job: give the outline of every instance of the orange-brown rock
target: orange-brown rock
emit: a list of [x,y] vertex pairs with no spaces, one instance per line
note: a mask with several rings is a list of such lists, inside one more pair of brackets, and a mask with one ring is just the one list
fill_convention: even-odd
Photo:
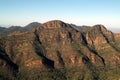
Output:
[[13,65],[7,64],[8,59],[9,60],[10,60],[12,64],[16,65],[19,69],[17,70],[22,70],[20,69],[24,67],[29,68],[36,68],[36,69],[40,68],[40,69],[44,68],[49,69],[47,68],[59,69],[64,68],[68,69],[77,68],[81,69],[85,67],[92,71],[91,68],[92,67],[97,66],[101,66],[103,67],[110,64],[115,64],[115,63],[117,60],[119,64],[120,62],[120,52],[119,47],[120,43],[118,42],[117,44],[119,45],[116,45],[117,40],[120,40],[118,39],[114,39],[119,37],[119,35],[115,35],[110,31],[109,31],[102,25],[96,25],[87,29],[83,30],[85,31],[80,30],[80,31],[73,28],[71,25],[58,20],[53,20],[55,21],[50,21],[45,23],[41,25],[37,28],[31,31],[23,33],[19,33],[15,35],[11,35],[0,39],[0,55],[7,55],[7,57],[3,56],[5,57],[5,61],[1,56],[0,59],[0,65],[4,65],[6,64],[11,66]]

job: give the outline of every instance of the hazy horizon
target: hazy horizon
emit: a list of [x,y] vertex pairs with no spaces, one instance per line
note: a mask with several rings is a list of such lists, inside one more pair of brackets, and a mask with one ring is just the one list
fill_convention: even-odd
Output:
[[[115,33],[120,33],[120,28],[113,27],[111,28],[111,27],[108,27],[104,25],[109,30]],[[24,27],[33,22],[30,22],[28,24],[25,24],[25,25],[4,25],[4,24],[0,24],[0,27],[5,27],[8,28],[12,26],[21,26],[21,27]],[[78,24],[75,24],[75,25],[77,25],[77,26],[91,26],[91,27],[98,24],[94,24],[94,25],[78,25]],[[45,22],[38,22],[38,21],[35,21],[35,22],[38,22],[38,23],[45,23]],[[74,24],[74,23],[71,22],[71,23],[68,23],[68,24]],[[33,21],[34,22],[34,21]],[[46,22],[47,22],[47,21]]]
[[41,22],[43,23],[47,21],[54,20],[60,20],[68,23],[72,23],[78,25],[89,25],[91,26],[97,24],[102,24],[109,29],[117,28],[118,29],[120,25],[119,20],[120,22],[120,4],[119,6],[120,1],[118,0],[113,0],[115,1],[109,0],[0,0],[0,24],[3,25],[11,25],[24,26],[30,23],[31,22]]

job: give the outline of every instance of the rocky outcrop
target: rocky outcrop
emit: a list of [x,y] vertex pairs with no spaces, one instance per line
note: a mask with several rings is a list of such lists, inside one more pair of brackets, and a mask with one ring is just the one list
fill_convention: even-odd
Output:
[[[92,27],[90,27],[82,31],[83,30],[79,30],[81,31],[74,29],[71,25],[58,20],[53,20],[55,21],[50,21],[40,25],[39,27],[31,31],[23,33],[13,34],[3,38],[0,41],[0,51],[1,55],[7,55],[6,60],[2,61],[4,57],[0,57],[0,65],[6,64],[11,65],[7,62],[5,63],[4,61],[9,61],[14,64],[17,65],[17,70],[22,71],[23,68],[32,69],[59,69],[63,68],[68,69],[76,68],[82,69],[85,67],[91,71],[93,71],[93,68],[97,66],[101,66],[104,67],[109,64],[110,59],[110,56],[112,61],[110,64],[115,64],[116,60],[119,60],[119,53],[120,53],[115,44],[116,43],[116,39],[115,38],[120,36],[116,35],[115,37],[113,33],[109,31],[102,25],[96,25]],[[2,53],[2,50],[4,50],[4,53]],[[115,55],[112,58],[111,56]],[[110,51],[106,50],[109,49]]]
[[55,20],[47,22],[42,25],[44,28],[50,28],[48,29],[54,28],[58,28],[65,27],[69,26],[69,25],[59,20]]
[[97,45],[101,44],[110,43],[114,42],[114,34],[110,31],[109,31],[102,25],[96,25],[94,26],[89,30],[86,32],[86,38],[88,43],[90,44]]

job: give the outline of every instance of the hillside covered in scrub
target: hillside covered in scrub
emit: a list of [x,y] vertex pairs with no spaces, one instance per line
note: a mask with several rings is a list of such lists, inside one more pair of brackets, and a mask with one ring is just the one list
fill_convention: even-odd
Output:
[[120,78],[120,34],[115,34],[105,28],[106,27],[102,25],[86,26],[78,26],[71,24],[66,23],[58,20],[54,20],[41,24],[39,24],[36,26],[33,25],[31,29],[24,31],[24,29],[21,29],[21,31],[17,33],[15,32],[11,32],[0,38],[0,80],[119,80]]

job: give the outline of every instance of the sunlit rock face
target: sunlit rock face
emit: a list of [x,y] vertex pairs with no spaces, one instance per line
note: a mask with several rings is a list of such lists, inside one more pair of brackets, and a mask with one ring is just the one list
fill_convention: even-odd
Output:
[[30,69],[28,70],[37,69],[44,70],[55,69],[53,70],[59,69],[57,70],[65,69],[69,70],[70,69],[82,69],[86,68],[91,71],[93,71],[92,67],[93,68],[96,67],[96,68],[100,66],[103,67],[110,65],[116,65],[116,62],[120,63],[120,53],[119,49],[120,47],[120,43],[116,41],[120,41],[120,37],[119,34],[115,34],[110,31],[109,31],[102,25],[97,25],[87,28],[84,29],[83,26],[81,30],[76,29],[70,24],[58,20],[54,20],[42,24],[40,25],[36,28],[30,31],[24,32],[15,32],[6,37],[1,38],[0,41],[0,66],[4,68],[4,67],[11,68],[16,71],[21,71],[24,69]]

